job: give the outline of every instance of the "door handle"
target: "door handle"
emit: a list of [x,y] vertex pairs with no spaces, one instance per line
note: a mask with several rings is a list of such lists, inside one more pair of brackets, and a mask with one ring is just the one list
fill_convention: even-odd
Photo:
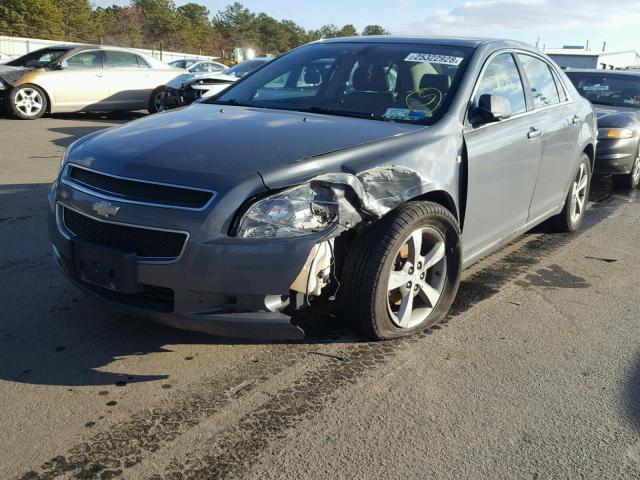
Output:
[[103,77],[103,73],[96,73],[96,76],[99,77]]
[[578,115],[574,115],[571,120],[571,123],[575,125],[580,125],[582,122],[582,120],[580,116]]
[[527,138],[532,139],[534,139],[541,136],[542,135],[542,131],[533,127],[532,126],[530,130],[527,134]]

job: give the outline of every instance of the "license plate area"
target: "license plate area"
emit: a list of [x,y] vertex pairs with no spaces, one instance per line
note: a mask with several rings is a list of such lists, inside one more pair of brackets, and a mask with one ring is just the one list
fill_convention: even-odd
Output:
[[137,277],[137,256],[135,252],[112,248],[72,239],[73,253],[73,262],[74,276],[78,279],[113,291],[127,294],[139,292],[140,288]]

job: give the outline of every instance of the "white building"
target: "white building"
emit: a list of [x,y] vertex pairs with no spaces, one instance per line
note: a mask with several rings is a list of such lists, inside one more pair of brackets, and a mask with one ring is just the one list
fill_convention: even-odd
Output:
[[545,53],[555,61],[560,67],[565,68],[598,69],[619,69],[640,64],[640,55],[636,50],[616,51],[605,51],[587,50],[583,48],[565,48],[559,49],[546,49]]

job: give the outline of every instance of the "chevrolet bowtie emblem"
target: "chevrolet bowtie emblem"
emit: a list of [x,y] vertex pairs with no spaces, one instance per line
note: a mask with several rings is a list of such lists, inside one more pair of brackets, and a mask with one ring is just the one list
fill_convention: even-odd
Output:
[[120,208],[115,206],[108,202],[102,201],[94,204],[93,209],[97,214],[106,218],[109,218],[109,216],[115,216]]

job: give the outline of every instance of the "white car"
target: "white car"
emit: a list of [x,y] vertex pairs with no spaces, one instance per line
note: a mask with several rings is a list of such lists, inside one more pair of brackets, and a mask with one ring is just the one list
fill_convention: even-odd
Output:
[[0,64],[2,64],[10,61],[13,60],[14,57],[10,55],[0,52]]
[[167,63],[173,67],[186,69],[189,73],[196,74],[200,74],[221,73],[228,69],[229,67],[221,63],[206,60],[202,61],[195,59],[181,59]]
[[230,68],[219,74],[186,74],[179,75],[166,85],[166,90],[164,94],[162,111],[190,104],[198,100],[220,93],[239,79],[245,76],[263,65],[273,59],[269,57],[262,57],[243,62]]

